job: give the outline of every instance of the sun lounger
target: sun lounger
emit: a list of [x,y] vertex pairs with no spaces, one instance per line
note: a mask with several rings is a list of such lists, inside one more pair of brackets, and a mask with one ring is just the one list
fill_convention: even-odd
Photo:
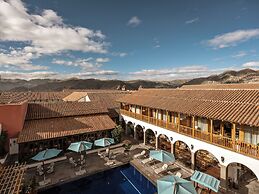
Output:
[[44,174],[43,169],[37,169],[37,172],[39,176],[42,176]]
[[48,175],[49,174],[54,172],[54,165],[50,167],[47,171]]
[[141,161],[142,164],[146,164],[154,160],[154,159],[150,157]]
[[77,165],[75,161],[74,161],[72,157],[69,158],[69,163],[74,167],[78,166]]
[[53,168],[55,164],[54,163],[53,161],[47,168],[48,169]]
[[166,171],[167,169],[168,171],[168,166],[169,165],[165,164],[160,168],[158,168],[153,171],[157,174],[159,174]]
[[76,171],[75,174],[78,176],[82,175],[86,173],[86,170],[78,170],[80,171]]
[[109,160],[104,164],[107,166],[111,166],[116,165],[115,161],[111,160]]
[[145,155],[146,153],[146,151],[144,149],[142,152],[137,154],[132,157],[135,158],[135,159]]
[[162,167],[163,163],[160,162],[151,166],[152,169],[156,169]]
[[50,179],[46,179],[44,180],[39,182],[40,187],[41,186],[44,186],[51,183],[51,179],[49,178]]
[[177,176],[180,178],[182,177],[182,174],[179,172],[178,172],[174,175]]

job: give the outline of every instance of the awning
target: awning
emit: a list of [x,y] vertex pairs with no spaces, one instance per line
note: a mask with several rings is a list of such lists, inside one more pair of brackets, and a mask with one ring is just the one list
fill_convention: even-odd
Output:
[[218,192],[219,187],[220,183],[220,181],[214,177],[205,173],[201,172],[196,170],[193,174],[190,179],[193,181],[198,183],[199,184],[204,186],[214,191],[214,192]]

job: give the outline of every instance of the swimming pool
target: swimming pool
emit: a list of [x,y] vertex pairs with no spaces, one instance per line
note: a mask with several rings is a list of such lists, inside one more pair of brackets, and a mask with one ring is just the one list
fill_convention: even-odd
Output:
[[57,186],[45,191],[39,192],[41,194],[153,194],[158,191],[155,186],[148,180],[137,170],[132,166],[128,164],[124,166],[115,168],[107,171],[102,172],[71,182],[67,183]]

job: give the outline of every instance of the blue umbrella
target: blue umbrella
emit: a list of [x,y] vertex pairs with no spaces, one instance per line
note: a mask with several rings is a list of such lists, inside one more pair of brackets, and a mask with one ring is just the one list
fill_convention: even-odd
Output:
[[171,176],[167,176],[160,178],[162,179],[157,180],[157,184],[158,194],[197,194],[197,193],[192,183],[192,182],[186,180],[176,176],[170,175]]
[[[58,149],[53,148],[51,149],[47,149],[40,152],[32,158],[33,160],[38,161],[42,161],[43,165],[43,169],[44,167],[44,161],[52,158],[57,156],[62,150],[58,150]],[[44,177],[44,182],[45,180],[45,174],[43,171],[44,175],[43,173]]]
[[47,149],[40,152],[32,158],[33,160],[38,161],[44,161],[57,156],[62,150],[58,150],[58,149],[53,148],[51,149]]
[[88,150],[92,148],[92,143],[85,141],[81,141],[79,142],[71,143],[69,147],[67,148],[70,150],[76,152],[80,152]]
[[114,139],[112,138],[102,138],[94,141],[94,145],[102,147],[107,147],[108,145],[108,159],[110,156],[110,145],[115,143]]
[[150,153],[150,157],[165,163],[170,162],[175,162],[175,158],[173,154],[163,150],[151,150]]
[[106,147],[112,145],[110,144],[114,144],[114,139],[112,138],[102,138],[94,141],[94,145],[102,147]]

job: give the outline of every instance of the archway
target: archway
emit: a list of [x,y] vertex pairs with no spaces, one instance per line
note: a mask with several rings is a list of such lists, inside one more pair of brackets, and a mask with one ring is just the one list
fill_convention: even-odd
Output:
[[156,138],[155,134],[151,129],[147,129],[145,132],[146,139],[145,137],[145,139],[146,143],[145,141],[146,144],[151,146],[154,147],[156,146]]
[[132,122],[128,122],[126,126],[126,135],[127,135],[133,138],[134,136],[134,126]]
[[136,132],[136,140],[143,142],[144,140],[144,133],[143,128],[139,125],[138,124],[135,128]]
[[166,135],[162,134],[160,134],[158,138],[158,147],[159,149],[167,151],[171,153],[171,144],[170,140]]
[[239,192],[242,193],[241,190],[243,191],[246,187],[246,185],[250,184],[253,182],[257,182],[257,178],[253,171],[246,166],[240,163],[230,163],[227,167],[228,186],[228,187],[232,189],[232,188],[240,190]]
[[191,151],[187,144],[181,141],[176,141],[174,144],[174,153],[176,160],[177,160],[184,164],[186,167],[191,168]]
[[219,162],[215,156],[209,152],[205,150],[197,150],[195,154],[195,169],[199,170],[200,171],[208,174],[215,177],[215,178],[220,179],[220,169]]

